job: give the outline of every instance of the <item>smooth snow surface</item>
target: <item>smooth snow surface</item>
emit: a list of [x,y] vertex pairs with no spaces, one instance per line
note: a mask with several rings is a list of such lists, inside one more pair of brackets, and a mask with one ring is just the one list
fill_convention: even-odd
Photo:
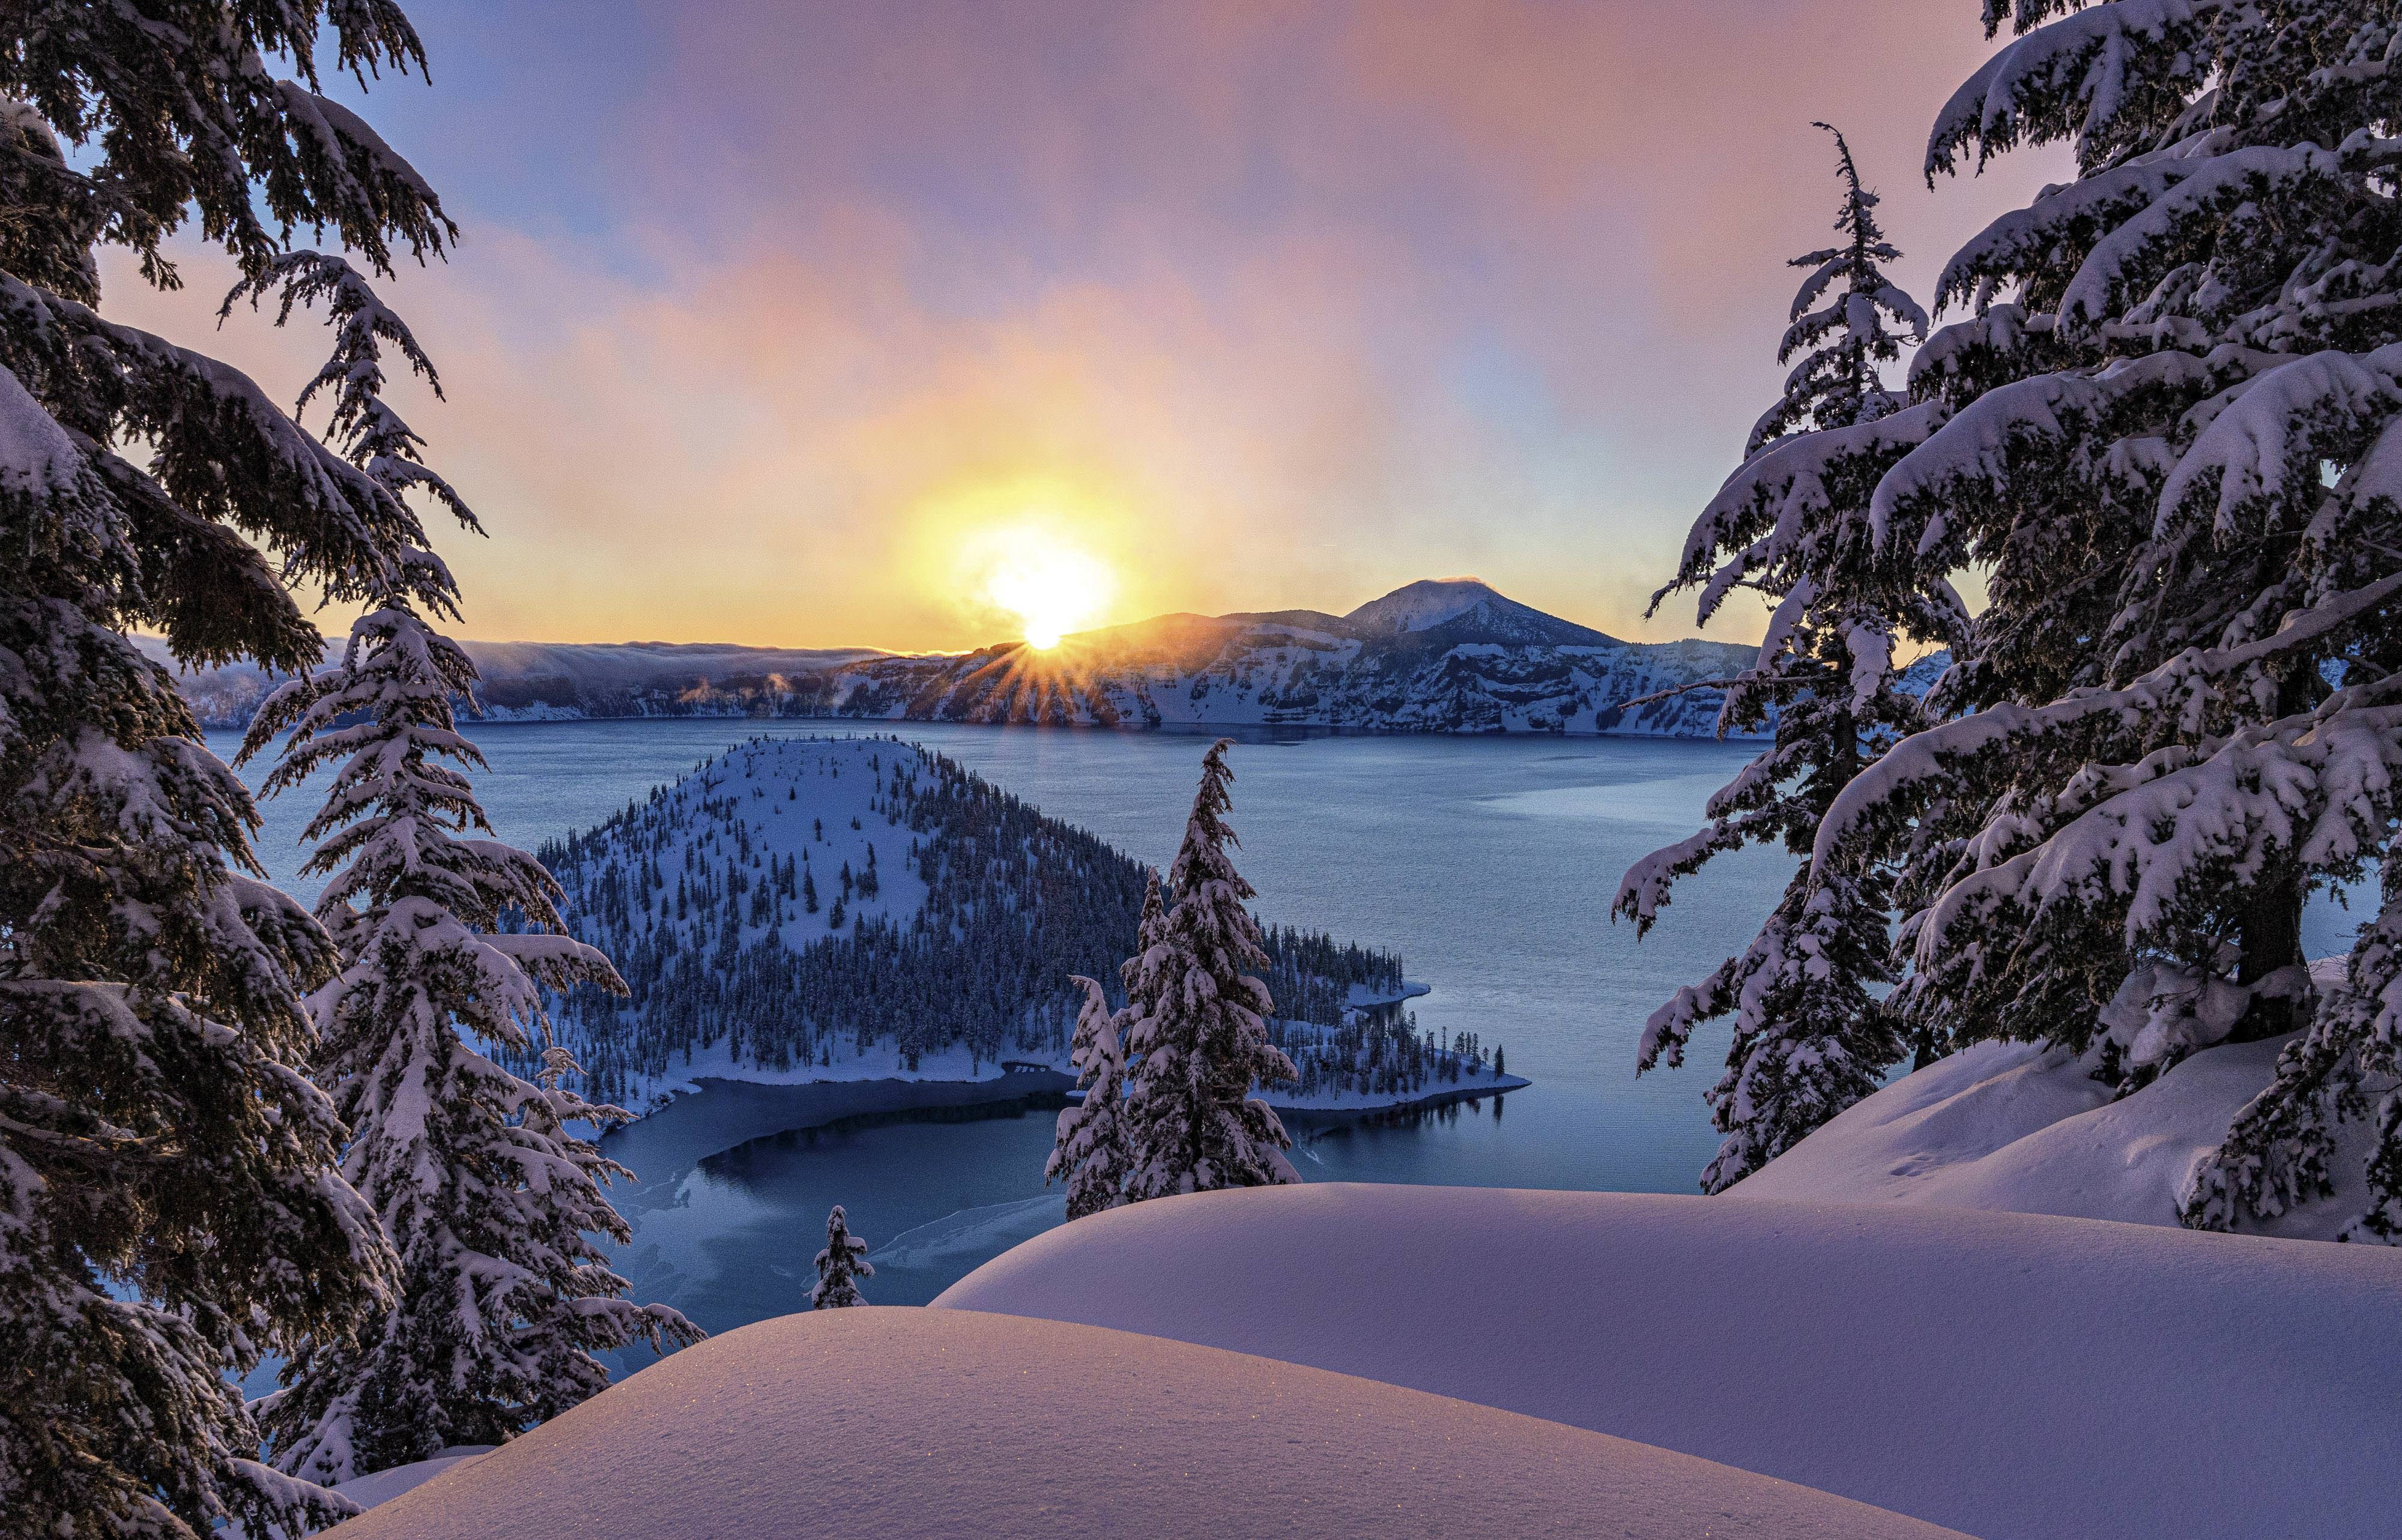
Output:
[[2394,1533],[2393,1464],[2402,1427],[2402,1251],[2011,1214],[1622,1194],[1324,1184],[1165,1199],[1084,1218],[1020,1245],[947,1290],[935,1307],[1013,1312],[1175,1337],[1483,1402],[1774,1475],[1996,1540],[2390,1537]]
[[[2197,1161],[2224,1139],[2234,1115],[2271,1082],[2284,1038],[2212,1049],[2191,1055],[2135,1094],[2119,1101],[2064,1050],[2000,1040],[1976,1044],[1896,1081],[1852,1107],[1731,1190],[1746,1199],[1940,1205],[2175,1226],[2180,1190]],[[2331,1241],[2366,1208],[2362,1174],[2370,1123],[2348,1123],[2332,1168],[2337,1195],[2262,1226],[2267,1233]]]
[[339,1484],[334,1490],[370,1510],[393,1500],[456,1466],[487,1452],[495,1446],[455,1446],[430,1459],[370,1473]]
[[1443,1397],[1185,1343],[1010,1316],[870,1307],[781,1316],[690,1348],[465,1467],[337,1530],[345,1540],[709,1540],[831,1535],[1024,1537],[1313,1535],[1759,1537],[1762,1540],[1934,1540],[1942,1531],[1824,1494],[1688,1457]]

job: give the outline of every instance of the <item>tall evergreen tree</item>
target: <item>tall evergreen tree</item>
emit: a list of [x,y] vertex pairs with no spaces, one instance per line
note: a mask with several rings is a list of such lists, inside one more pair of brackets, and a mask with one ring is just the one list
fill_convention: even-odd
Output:
[[277,670],[313,664],[323,644],[285,587],[289,579],[345,605],[413,583],[395,554],[425,544],[415,516],[385,486],[334,455],[225,364],[104,317],[95,247],[126,246],[154,286],[178,282],[162,246],[190,218],[250,276],[268,269],[295,226],[316,227],[388,271],[393,246],[437,254],[455,232],[424,181],[353,113],[316,93],[321,50],[358,76],[422,70],[421,42],[392,0],[240,6],[192,0],[100,7],[52,1],[12,8],[0,32],[0,1511],[58,1536],[193,1536],[235,1519],[255,1533],[307,1528],[350,1506],[256,1463],[257,1430],[226,1373],[309,1341],[338,1341],[387,1288],[393,1264],[372,1213],[334,1169],[340,1122],[297,1067],[315,1049],[302,995],[333,971],[334,950],[307,913],[255,878],[249,796],[206,749],[167,671],[141,655],[126,633],[150,627],[188,665],[250,658]]
[[1724,1142],[1701,1178],[1706,1192],[1731,1186],[1872,1090],[1903,1046],[1880,994],[1896,976],[1889,959],[1887,875],[1881,868],[1807,860],[1819,820],[1836,794],[1898,736],[1920,724],[1918,702],[1899,688],[1894,661],[1898,639],[1949,642],[1967,620],[1948,584],[1901,582],[1860,534],[1857,516],[1880,474],[1915,441],[1920,422],[1886,387],[1879,370],[1899,357],[1903,341],[1888,322],[1923,339],[1926,315],[1884,272],[1901,254],[1884,238],[1843,135],[1820,123],[1835,139],[1843,197],[1836,226],[1843,243],[1793,259],[1809,272],[1795,299],[1779,362],[1802,354],[1779,401],[1760,420],[1742,465],[1694,525],[1676,578],[1652,602],[1696,588],[1703,625],[1737,591],[1760,591],[1775,606],[1756,664],[1722,687],[1721,732],[1773,730],[1773,742],[1709,802],[1707,829],[1637,863],[1623,878],[1613,910],[1648,934],[1676,881],[1728,850],[1771,842],[1806,859],[1747,948],[1652,1013],[1640,1043],[1637,1072],[1681,1065],[1689,1037],[1703,1021],[1732,1015],[1735,1028],[1725,1072],[1705,1096]]
[[[1070,1057],[1084,1093],[1081,1103],[1062,1109],[1057,1120],[1055,1148],[1045,1166],[1045,1182],[1063,1178],[1067,1185],[1068,1217],[1072,1220],[1119,1204],[1127,1163],[1124,1122],[1125,1052],[1120,1032],[1125,1023],[1110,1008],[1099,983],[1082,975],[1070,979],[1085,994],[1071,1038]],[[1146,920],[1158,910],[1157,886],[1154,873],[1147,903]]]
[[1268,965],[1256,922],[1244,905],[1256,894],[1235,869],[1227,848],[1238,843],[1225,820],[1233,775],[1224,759],[1233,740],[1222,738],[1208,750],[1184,839],[1167,877],[1176,901],[1140,958],[1131,993],[1126,1046],[1132,1064],[1127,1102],[1128,1201],[1219,1189],[1298,1182],[1299,1176],[1282,1152],[1291,1143],[1273,1109],[1249,1093],[1254,1083],[1294,1079],[1291,1059],[1269,1039],[1265,1020],[1273,1006],[1264,983],[1246,970]]
[[[1937,297],[1971,308],[1920,352],[1912,389],[1936,425],[1876,488],[1866,526],[1884,553],[1989,572],[1990,606],[1971,626],[1940,697],[1959,715],[1904,742],[1843,791],[1817,832],[1815,860],[1899,865],[1910,969],[1895,1002],[1930,1034],[2047,1038],[2091,1054],[2099,1076],[2132,1089],[2199,1047],[2306,1029],[2185,1194],[2188,1223],[2229,1227],[2326,1193],[2335,1121],[2366,1112],[2368,1079],[2396,1067],[2397,918],[2392,887],[2322,1010],[2299,953],[2299,912],[2309,891],[2392,862],[2402,723],[2402,207],[2394,199],[2402,48],[2391,6],[2367,0],[2196,0],[2179,5],[1986,0],[1986,24],[2020,34],[1953,97],[1930,141],[1928,176],[2023,144],[2073,140],[2081,175],[1996,221],[1949,264]],[[2402,1104],[2381,1104],[2362,1234],[2390,1236],[2402,1221]]]
[[858,1306],[867,1303],[857,1287],[857,1278],[874,1276],[874,1267],[864,1259],[868,1243],[849,1232],[843,1205],[834,1205],[827,1223],[827,1244],[813,1259],[819,1279],[810,1295],[812,1309],[830,1309]]
[[[449,1445],[501,1442],[603,1388],[607,1371],[592,1354],[636,1341],[690,1341],[697,1332],[670,1308],[629,1304],[594,1234],[623,1242],[630,1233],[600,1189],[624,1169],[567,1126],[578,1121],[605,1128],[630,1114],[587,1102],[557,1082],[573,1066],[549,1041],[544,993],[585,982],[617,985],[605,957],[559,932],[556,885],[534,859],[491,839],[465,777],[447,763],[482,764],[452,721],[452,698],[472,687],[472,664],[402,603],[393,602],[361,618],[339,667],[270,695],[251,730],[254,749],[288,726],[292,736],[268,783],[279,791],[333,764],[327,802],[304,836],[320,842],[305,871],[334,875],[317,907],[345,965],[309,1002],[324,1044],[316,1071],[351,1129],[342,1172],[377,1210],[402,1259],[401,1299],[363,1339],[311,1341],[296,1353],[266,1418],[283,1468],[329,1482],[424,1458]],[[539,1084],[494,1062],[469,1038],[545,1062]],[[541,930],[504,932],[511,914]]]
[[[429,551],[406,549],[396,560],[414,590],[390,590],[355,625],[340,665],[285,685],[260,706],[242,749],[245,759],[290,732],[265,790],[275,795],[334,765],[326,803],[302,834],[318,845],[303,872],[331,876],[315,912],[338,947],[342,970],[308,1002],[324,1046],[314,1071],[350,1128],[342,1173],[377,1210],[402,1264],[400,1299],[363,1338],[311,1341],[295,1354],[265,1417],[282,1468],[327,1483],[430,1457],[449,1445],[502,1442],[606,1385],[597,1351],[697,1335],[676,1311],[630,1305],[592,1233],[623,1242],[630,1233],[600,1189],[625,1170],[568,1129],[575,1121],[604,1128],[630,1114],[588,1103],[559,1083],[573,1064],[550,1039],[544,993],[587,983],[623,990],[605,956],[560,933],[558,885],[534,859],[494,840],[462,767],[482,767],[481,755],[457,730],[454,701],[473,697],[474,665],[419,612],[456,612],[448,571]],[[301,251],[248,278],[225,305],[281,287],[280,325],[299,304],[324,303],[337,345],[299,402],[332,392],[327,435],[395,498],[421,488],[477,530],[464,501],[420,459],[421,438],[383,398],[386,345],[440,394],[434,367],[406,326],[341,259]],[[539,1081],[528,1081],[477,1050],[480,1043],[545,1064]]]

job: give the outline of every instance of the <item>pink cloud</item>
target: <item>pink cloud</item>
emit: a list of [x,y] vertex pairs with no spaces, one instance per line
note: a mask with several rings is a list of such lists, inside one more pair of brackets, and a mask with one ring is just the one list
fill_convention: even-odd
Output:
[[[477,636],[948,646],[987,640],[989,617],[943,593],[925,569],[928,512],[964,487],[1054,481],[1114,510],[1108,554],[1126,571],[1117,612],[1351,604],[1428,572],[1474,568],[1519,598],[1621,634],[1681,635],[1639,609],[1779,375],[1771,355],[1793,281],[1782,260],[1820,237],[1833,208],[1830,156],[1808,119],[1830,115],[1852,133],[1923,288],[1945,253],[2043,168],[1929,195],[1915,172],[1932,110],[1983,53],[1971,6],[1871,0],[1847,5],[1361,4],[1317,6],[692,7],[617,136],[598,144],[640,214],[582,237],[533,217],[475,221],[455,261],[393,291],[445,369],[452,402],[408,406],[495,535],[450,544]],[[290,394],[318,346],[245,320],[219,341]],[[147,296],[112,271],[112,309],[189,336],[222,275],[200,260],[191,296]]]

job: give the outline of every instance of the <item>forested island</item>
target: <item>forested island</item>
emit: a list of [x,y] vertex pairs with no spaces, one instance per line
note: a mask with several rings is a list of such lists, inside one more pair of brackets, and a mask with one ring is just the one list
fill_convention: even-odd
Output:
[[[999,1072],[1004,1059],[1063,1066],[1076,1013],[1075,974],[1115,983],[1139,922],[1147,869],[1092,834],[1048,817],[944,757],[892,737],[760,738],[743,744],[593,827],[545,846],[540,859],[559,877],[573,933],[613,957],[628,993],[581,984],[558,1003],[558,1033],[579,1062],[585,1093],[641,1110],[698,1076],[789,1080],[925,1073],[935,1057],[970,1079]],[[1301,928],[1264,927],[1272,1039],[1291,1056],[1300,1079],[1261,1089],[1276,1106],[1399,1106],[1466,1089],[1506,1088],[1498,1044],[1423,1034],[1401,1003],[1413,993],[1399,955]]]

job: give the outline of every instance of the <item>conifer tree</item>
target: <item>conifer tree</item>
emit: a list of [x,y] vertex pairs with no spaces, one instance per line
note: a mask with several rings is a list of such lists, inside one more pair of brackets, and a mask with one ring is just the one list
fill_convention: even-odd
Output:
[[[1084,1093],[1081,1103],[1062,1109],[1057,1120],[1055,1148],[1045,1165],[1045,1182],[1063,1178],[1067,1186],[1067,1215],[1072,1220],[1119,1204],[1126,1162],[1124,1121],[1125,1054],[1120,1031],[1125,1023],[1110,1008],[1099,983],[1080,975],[1070,979],[1085,994],[1071,1038],[1070,1057]],[[1148,903],[1154,914],[1158,901],[1154,873]]]
[[[1723,687],[1720,732],[1772,730],[1773,742],[1708,803],[1708,828],[1640,861],[1624,876],[1613,910],[1647,934],[1677,881],[1725,851],[1767,842],[1806,858],[1820,818],[1837,793],[1899,736],[1921,724],[1918,703],[1899,688],[1894,654],[1904,639],[1948,642],[1967,622],[1957,598],[1940,579],[1915,584],[1875,559],[1857,517],[1879,474],[1915,441],[1919,421],[1885,386],[1879,369],[1900,356],[1902,342],[1888,322],[1923,339],[1926,316],[1884,272],[1901,254],[1884,239],[1845,140],[1823,123],[1835,141],[1843,197],[1836,226],[1843,243],[1793,259],[1810,271],[1795,299],[1779,362],[1802,352],[1777,404],[1760,419],[1743,464],[1694,525],[1676,579],[1652,599],[1696,588],[1705,626],[1733,593],[1755,589],[1775,605],[1756,664]],[[1681,1065],[1687,1041],[1702,1022],[1732,1014],[1735,1028],[1725,1072],[1705,1096],[1724,1142],[1701,1178],[1705,1192],[1730,1187],[1871,1091],[1903,1046],[1879,992],[1896,977],[1888,956],[1888,875],[1880,868],[1804,860],[1753,942],[1700,983],[1684,988],[1649,1019],[1638,1052],[1638,1072]]]
[[392,0],[245,6],[173,1],[136,7],[44,3],[12,8],[0,30],[0,1513],[55,1536],[193,1536],[234,1519],[255,1533],[305,1530],[352,1506],[257,1463],[257,1429],[227,1375],[308,1341],[338,1341],[388,1288],[393,1266],[373,1213],[335,1172],[340,1121],[298,1068],[315,1050],[303,994],[333,972],[334,950],[308,913],[256,878],[250,797],[206,749],[167,671],[140,654],[128,633],[153,629],[189,666],[249,658],[278,671],[313,665],[323,645],[285,584],[299,582],[343,605],[413,584],[397,553],[425,544],[415,516],[385,486],[331,453],[233,368],[104,315],[96,247],[127,247],[152,285],[179,282],[163,247],[186,223],[253,277],[268,269],[295,227],[315,227],[388,272],[394,247],[438,255],[455,232],[425,181],[356,115],[316,92],[321,53],[359,76],[421,72],[421,42]]
[[1125,1048],[1132,1063],[1125,1114],[1128,1149],[1127,1201],[1221,1189],[1298,1182],[1299,1176],[1282,1152],[1291,1143],[1272,1108],[1248,1093],[1254,1084],[1295,1079],[1293,1064],[1269,1038],[1265,1020],[1273,1006],[1264,983],[1246,969],[1266,967],[1258,927],[1245,904],[1255,893],[1236,870],[1226,848],[1238,843],[1226,822],[1233,775],[1224,759],[1233,740],[1221,738],[1208,752],[1186,833],[1167,877],[1175,901],[1143,956],[1131,992]]
[[[2305,1030],[2184,1195],[2188,1224],[2231,1227],[2326,1194],[2336,1120],[2367,1114],[2371,1080],[2395,1067],[2396,917],[2392,887],[2323,1010],[2302,964],[2298,916],[2309,891],[2391,863],[2402,725],[2402,215],[2393,196],[2402,57],[2392,7],[2364,0],[2097,5],[1986,0],[1986,24],[2020,34],[1953,97],[1929,143],[1928,177],[2024,144],[2072,140],[2081,175],[1996,221],[1951,261],[1937,296],[1970,309],[1920,351],[1912,389],[1933,425],[1876,487],[1866,527],[1893,559],[1988,570],[1990,594],[1939,694],[1955,717],[1904,741],[1838,795],[1815,839],[1815,861],[1898,865],[1910,969],[1894,1000],[1915,1023],[1953,1042],[2000,1036],[2048,1039],[2091,1055],[2099,1077],[2132,1090],[2198,1048]],[[2402,1210],[2402,1104],[2381,1104],[2362,1235],[2391,1236]]]
[[[318,845],[303,873],[331,876],[315,913],[338,947],[342,970],[308,1001],[323,1047],[314,1071],[350,1128],[341,1171],[377,1211],[401,1261],[401,1298],[367,1333],[303,1343],[265,1414],[282,1468],[326,1483],[431,1457],[446,1446],[502,1442],[606,1385],[597,1351],[697,1335],[676,1311],[631,1305],[592,1234],[629,1238],[600,1188],[624,1170],[567,1125],[610,1126],[631,1116],[561,1088],[573,1062],[551,1040],[544,994],[586,983],[623,991],[605,956],[560,933],[558,884],[532,857],[493,840],[462,767],[482,767],[481,754],[456,729],[454,700],[473,698],[474,665],[419,612],[456,614],[449,575],[431,552],[410,548],[396,555],[409,586],[388,590],[356,624],[339,665],[279,688],[259,708],[242,748],[245,758],[290,732],[265,790],[274,795],[333,765],[326,803],[302,834]],[[476,530],[463,500],[419,458],[420,438],[382,397],[386,344],[439,392],[432,363],[363,278],[339,259],[304,251],[272,263],[226,301],[282,287],[279,324],[299,305],[324,301],[337,341],[331,358],[301,396],[332,391],[328,430],[352,462],[397,497],[421,488]],[[538,1084],[488,1058],[470,1039],[544,1063]]]
[[849,1231],[843,1205],[834,1205],[827,1223],[827,1244],[813,1259],[820,1279],[809,1295],[812,1309],[828,1309],[859,1306],[866,1302],[857,1287],[856,1279],[874,1276],[874,1267],[864,1259],[868,1243]]

